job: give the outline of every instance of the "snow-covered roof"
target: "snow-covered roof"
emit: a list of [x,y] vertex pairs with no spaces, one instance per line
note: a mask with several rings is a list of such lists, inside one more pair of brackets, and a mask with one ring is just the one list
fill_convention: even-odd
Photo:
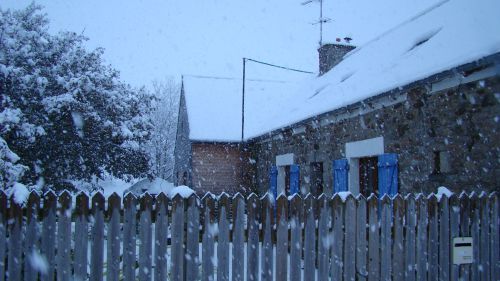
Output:
[[[265,83],[261,82],[247,83],[245,103],[245,139],[253,138],[269,132],[330,111],[343,107],[456,67],[479,59],[500,52],[500,2],[496,0],[448,0],[439,3],[347,54],[342,62],[322,76],[297,83]],[[241,80],[207,80],[193,82],[185,81],[185,89],[190,127],[190,136],[191,140],[238,141],[241,137]]]

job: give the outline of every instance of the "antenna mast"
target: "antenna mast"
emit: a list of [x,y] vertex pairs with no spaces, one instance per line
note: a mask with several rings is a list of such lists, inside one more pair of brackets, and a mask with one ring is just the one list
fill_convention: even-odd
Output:
[[308,0],[300,4],[302,5],[306,5],[309,4],[313,2],[319,2],[320,6],[320,14],[319,19],[318,21],[313,23],[314,24],[319,24],[320,26],[320,37],[319,42],[320,48],[322,45],[322,39],[323,27],[323,23],[326,23],[330,21],[332,19],[328,18],[323,18],[323,0]]

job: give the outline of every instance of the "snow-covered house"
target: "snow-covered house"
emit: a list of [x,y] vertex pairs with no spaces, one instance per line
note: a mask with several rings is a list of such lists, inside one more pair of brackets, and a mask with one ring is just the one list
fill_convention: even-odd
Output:
[[[249,97],[245,99],[245,115],[244,138],[241,143],[241,81],[208,80],[204,83],[186,81],[181,104],[175,167],[178,183],[185,180],[195,188],[207,190],[224,186],[220,181],[233,181],[232,190],[239,190],[240,186],[264,192],[271,189],[279,193],[348,191],[366,194],[373,192],[380,194],[417,191],[430,192],[443,185],[453,190],[498,190],[500,175],[499,157],[500,149],[500,32],[500,3],[493,0],[469,1],[468,0],[443,1],[341,57],[342,61],[332,60],[336,65],[320,62],[320,66],[329,70],[321,76],[298,83],[261,86],[249,83]],[[345,48],[324,48],[319,51],[337,51]],[[336,54],[322,54],[323,58],[340,57]]]

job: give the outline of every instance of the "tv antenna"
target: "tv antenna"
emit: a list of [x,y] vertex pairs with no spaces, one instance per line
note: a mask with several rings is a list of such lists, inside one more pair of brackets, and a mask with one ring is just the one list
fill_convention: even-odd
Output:
[[320,48],[322,45],[322,39],[323,23],[327,23],[331,21],[331,19],[329,18],[324,18],[323,15],[323,0],[308,0],[300,4],[303,5],[307,5],[314,2],[319,2],[320,6],[320,13],[319,20],[313,23],[314,25],[319,24],[320,28],[320,37],[319,42]]

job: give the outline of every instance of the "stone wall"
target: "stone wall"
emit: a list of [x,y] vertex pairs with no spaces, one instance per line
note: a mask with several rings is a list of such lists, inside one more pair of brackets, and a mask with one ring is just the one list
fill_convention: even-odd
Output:
[[[305,132],[294,135],[292,130],[285,130],[266,139],[257,140],[253,148],[253,156],[256,160],[256,183],[260,192],[265,192],[269,185],[269,167],[274,164],[277,154],[295,153],[295,162],[301,167],[301,188],[304,193],[309,192],[310,182],[309,174],[311,162],[323,162],[325,191],[332,192],[332,160],[345,158],[345,143],[379,137],[384,137],[384,153],[398,153],[399,169],[399,189],[400,193],[417,192],[435,192],[438,186],[445,186],[452,190],[484,190],[491,191],[500,189],[500,132],[500,80],[498,76],[484,81],[474,82],[438,92],[432,93],[423,86],[388,98],[400,101],[376,110],[378,98],[360,104],[365,110],[350,117],[342,118],[338,116],[349,116],[349,110],[341,109],[331,113],[332,123],[321,120],[313,120],[305,125]],[[436,163],[440,163],[441,172],[437,173]]]

